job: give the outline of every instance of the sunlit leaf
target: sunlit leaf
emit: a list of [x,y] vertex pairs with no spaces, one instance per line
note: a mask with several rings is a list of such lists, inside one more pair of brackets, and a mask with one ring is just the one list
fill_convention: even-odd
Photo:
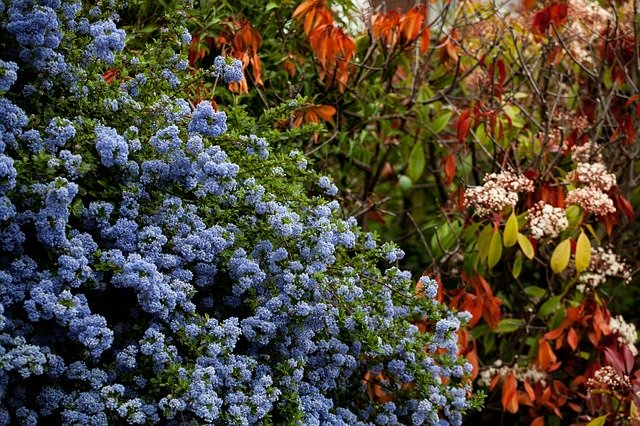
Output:
[[500,259],[502,255],[502,250],[503,246],[502,239],[500,233],[498,229],[494,229],[489,248],[488,255],[487,264],[490,269],[496,265]]
[[531,259],[535,256],[535,252],[532,244],[528,238],[524,235],[522,233],[518,233],[517,238],[518,243],[523,253],[527,258]]
[[581,231],[576,243],[575,260],[575,264],[576,270],[578,274],[585,270],[589,266],[591,258],[591,245],[589,239],[584,232]]
[[571,246],[570,239],[568,238],[559,243],[554,250],[551,257],[550,261],[551,269],[556,273],[561,273],[568,265],[570,260],[571,250]]
[[601,426],[605,425],[608,415],[602,415],[592,420],[588,423],[587,422],[586,426]]
[[510,247],[516,244],[518,237],[518,222],[516,214],[515,216],[515,211],[512,211],[510,215],[505,224],[504,232],[503,237],[503,242],[505,247]]

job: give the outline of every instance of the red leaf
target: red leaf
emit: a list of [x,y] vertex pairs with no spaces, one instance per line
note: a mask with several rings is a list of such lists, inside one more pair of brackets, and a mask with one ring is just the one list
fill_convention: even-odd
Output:
[[446,185],[450,185],[452,183],[456,173],[456,159],[454,154],[450,154],[445,157],[444,168],[446,180]]
[[457,121],[457,136],[459,143],[464,144],[466,138],[470,130],[472,118],[471,120],[471,113],[470,109],[464,109],[460,114]]

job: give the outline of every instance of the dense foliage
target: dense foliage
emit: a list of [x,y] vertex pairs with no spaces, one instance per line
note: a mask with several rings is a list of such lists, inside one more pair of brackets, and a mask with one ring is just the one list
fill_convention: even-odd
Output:
[[141,424],[150,423],[285,424],[461,424],[462,413],[475,403],[470,396],[471,365],[458,355],[458,328],[469,316],[436,301],[438,283],[424,276],[416,286],[409,273],[394,267],[404,254],[393,243],[380,244],[352,218],[343,219],[332,179],[310,169],[301,150],[283,149],[313,137],[319,126],[273,128],[307,104],[297,97],[254,118],[241,107],[211,103],[216,84],[245,85],[240,61],[217,55],[203,71],[190,69],[186,48],[193,41],[182,14],[173,11],[162,18],[162,30],[137,44],[116,27],[118,5],[111,1],[97,5],[63,1],[2,0],[0,8],[0,424]]
[[[221,51],[242,61],[246,80],[216,95],[221,102],[240,92],[236,102],[255,112],[303,94],[307,100],[273,123],[275,130],[291,131],[323,121],[328,127],[304,140],[273,140],[280,147],[303,149],[322,172],[334,175],[344,210],[357,218],[363,229],[376,230],[385,240],[397,242],[408,253],[402,263],[415,272],[427,269],[442,285],[437,299],[471,313],[470,329],[460,332],[460,350],[474,366],[475,386],[491,390],[485,410],[469,421],[546,424],[575,423],[637,424],[640,384],[636,361],[637,286],[640,179],[638,131],[640,82],[639,23],[637,1],[602,2],[587,0],[510,2],[509,6],[492,2],[421,2],[407,11],[377,9],[364,14],[363,30],[349,25],[356,13],[346,1],[307,0],[298,2],[224,2],[204,2],[187,17],[194,37],[190,47],[190,65],[206,68]],[[127,15],[134,32],[154,34],[142,2],[134,2]],[[206,92],[215,83],[203,79],[192,93]],[[224,10],[227,16],[220,20],[217,10]]]

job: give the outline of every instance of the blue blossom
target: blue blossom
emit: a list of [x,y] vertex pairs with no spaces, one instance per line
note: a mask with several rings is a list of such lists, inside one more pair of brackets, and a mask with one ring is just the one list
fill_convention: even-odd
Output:
[[318,186],[322,189],[323,189],[325,194],[329,196],[334,196],[337,194],[338,190],[337,186],[335,186],[329,177],[325,176],[321,176],[318,180]]
[[201,101],[197,106],[188,125],[188,130],[191,132],[199,133],[206,136],[215,137],[219,136],[226,132],[227,128],[226,121],[227,117],[225,112],[215,112],[210,102],[206,101]]
[[186,45],[190,43],[192,39],[191,35],[187,28],[183,28],[183,30],[181,36],[182,43]]
[[0,60],[0,91],[8,91],[17,79],[17,74],[18,68],[17,64],[11,61],[7,62]]
[[215,69],[214,76],[221,76],[225,83],[240,82],[244,77],[243,71],[242,69],[243,65],[241,61],[237,59],[231,59],[229,60],[221,56],[217,56],[214,60],[214,65]]
[[66,144],[69,140],[75,136],[76,131],[71,121],[63,118],[53,118],[46,130],[48,136],[44,141],[45,146],[51,151],[55,151]]
[[115,165],[124,165],[128,158],[129,150],[129,146],[126,142],[123,136],[119,135],[115,129],[101,125],[97,125],[94,130],[96,138],[96,147],[102,164],[107,167],[112,167]]
[[171,87],[171,88],[175,89],[179,86],[180,82],[178,78],[174,73],[167,69],[164,69],[162,72],[161,77],[162,75],[163,80],[167,81]]
[[114,53],[123,50],[125,45],[124,43],[125,35],[124,31],[116,28],[115,24],[111,21],[100,21],[90,25],[90,33],[94,40],[87,46],[87,52],[89,57],[98,59],[104,61],[109,64],[113,64],[115,59]]

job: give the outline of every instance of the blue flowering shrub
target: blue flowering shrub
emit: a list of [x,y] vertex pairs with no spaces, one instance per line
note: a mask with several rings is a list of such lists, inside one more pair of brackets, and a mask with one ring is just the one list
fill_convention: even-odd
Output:
[[277,133],[271,123],[296,105],[295,100],[254,120],[237,107],[217,112],[207,99],[194,104],[181,97],[185,87],[204,76],[230,82],[243,78],[239,61],[221,58],[203,75],[187,69],[184,48],[190,35],[174,16],[162,39],[136,55],[125,50],[125,33],[116,27],[117,16],[105,3],[98,6],[57,0],[0,1],[0,424],[206,424],[460,424],[462,413],[476,403],[470,396],[469,367],[457,354],[457,331],[464,318],[434,300],[438,285],[424,277],[419,295],[409,274],[393,266],[403,252],[391,244],[377,245],[373,235],[362,232],[353,218],[342,219],[331,180],[312,171],[300,151],[270,150],[270,141],[293,139],[300,133]]

